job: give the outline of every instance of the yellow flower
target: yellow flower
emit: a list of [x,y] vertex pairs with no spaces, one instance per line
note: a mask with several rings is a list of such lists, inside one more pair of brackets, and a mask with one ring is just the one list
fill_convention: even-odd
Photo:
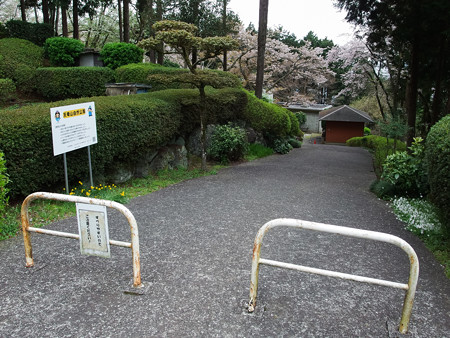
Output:
[[84,185],[83,184],[80,180],[79,183],[80,185]]
[[86,196],[90,196],[90,193],[88,192],[86,192]]
[[122,193],[119,195],[124,196],[125,194],[125,192],[123,190]]

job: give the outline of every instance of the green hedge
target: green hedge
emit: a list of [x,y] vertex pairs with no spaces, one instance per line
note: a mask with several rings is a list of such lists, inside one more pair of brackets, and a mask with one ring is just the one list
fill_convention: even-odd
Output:
[[12,38],[17,38],[27,40],[39,46],[43,45],[47,38],[53,37],[54,33],[52,25],[44,23],[32,23],[19,20],[11,20],[6,22],[5,26],[8,36]]
[[115,43],[107,43],[103,48],[100,53],[100,55],[105,66],[114,69],[129,64],[138,63],[142,62],[144,50],[131,43],[119,42]]
[[[242,89],[232,88],[219,89],[207,88],[206,92],[207,98],[207,124],[224,124],[230,121],[234,121],[240,119],[244,119],[243,112],[247,104],[247,97],[245,93]],[[196,89],[171,89],[149,93],[148,96],[163,100],[169,102],[174,102],[179,105],[181,112],[181,125],[179,131],[180,135],[186,136],[191,132],[199,125],[200,117],[200,104],[199,91]],[[138,97],[145,97],[140,95]]]
[[42,66],[43,58],[43,49],[37,46],[31,42],[26,40],[14,38],[7,38],[5,39],[0,39],[0,77],[9,78],[15,82],[19,91],[26,92],[30,91],[34,89],[34,83],[33,79],[36,69]]
[[53,37],[46,40],[44,45],[44,49],[45,55],[49,60],[51,65],[55,67],[69,67],[74,66],[76,60],[82,51],[84,51],[84,45],[80,40],[64,37]]
[[49,67],[47,68],[41,68],[37,69],[35,77],[36,87],[37,92],[47,99],[52,100],[95,96],[104,95],[106,90],[105,83],[115,82],[115,73],[111,69],[104,67]]
[[[175,74],[185,73],[190,74],[189,70],[171,67],[165,67],[160,65],[149,63],[140,63],[138,64],[131,64],[117,68],[116,71],[116,76],[117,82],[127,82],[148,84],[152,85],[151,91],[157,91],[167,89],[192,88],[192,86],[187,84],[173,83],[169,84],[156,84],[150,80],[148,80],[148,75],[166,75],[169,77]],[[217,77],[224,78],[231,88],[241,88],[241,81],[232,73],[215,70],[205,70],[209,72]]]
[[11,79],[1,79],[0,77],[0,103],[3,103],[13,98],[16,90],[16,87],[14,83]]
[[271,135],[272,138],[291,136],[298,136],[300,131],[298,121],[293,113],[286,109],[275,104],[269,103],[266,102],[257,98],[253,94],[246,92],[248,100],[248,104],[244,112],[244,117],[252,126],[256,131]]
[[[395,140],[375,135],[370,135],[362,137],[355,137],[347,140],[346,145],[356,147],[364,147],[368,148],[372,150],[374,155],[374,165],[377,176],[380,177],[382,172],[382,167],[385,161],[387,156],[394,153],[394,146]],[[406,144],[401,141],[396,141],[396,151],[406,151]]]
[[425,151],[425,156],[428,174],[428,180],[430,187],[431,197],[433,201],[442,211],[446,220],[447,228],[450,232],[450,115],[448,115],[443,118],[431,128],[426,140]]
[[[51,190],[63,186],[64,176],[62,156],[53,156],[52,137],[50,121],[50,108],[90,101],[94,101],[96,106],[98,144],[91,146],[94,175],[102,177],[108,173],[108,168],[112,167],[119,162],[132,162],[138,159],[144,149],[169,141],[178,131],[181,119],[180,112],[175,103],[165,102],[156,98],[135,100],[138,95],[132,96],[98,97],[67,100],[58,102],[28,106],[13,110],[0,110],[0,147],[8,160],[7,168],[11,181],[9,185],[11,196],[24,196],[32,192],[43,190]],[[69,178],[74,181],[88,177],[87,152],[85,148],[71,152],[67,154]]]

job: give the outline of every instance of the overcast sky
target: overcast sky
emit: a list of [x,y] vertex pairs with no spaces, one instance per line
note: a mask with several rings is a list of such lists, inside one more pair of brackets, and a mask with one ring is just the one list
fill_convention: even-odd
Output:
[[[297,38],[303,38],[309,31],[313,31],[318,37],[322,39],[326,37],[332,40],[336,44],[342,45],[352,39],[353,33],[352,25],[348,24],[345,20],[345,11],[341,12],[333,6],[333,0],[269,0],[268,27],[273,28],[281,25],[286,30],[295,34]],[[259,0],[230,0],[228,7],[236,13],[237,13],[246,27],[251,21],[258,29],[259,5]]]

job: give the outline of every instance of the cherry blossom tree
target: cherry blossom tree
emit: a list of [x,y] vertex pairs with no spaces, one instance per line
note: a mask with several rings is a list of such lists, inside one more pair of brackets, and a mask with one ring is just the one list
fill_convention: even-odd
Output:
[[[310,43],[306,42],[304,46],[294,48],[278,40],[268,37],[266,43],[264,85],[265,90],[273,92],[276,98],[283,101],[292,100],[310,101],[314,100],[314,95],[310,94],[310,89],[314,89],[325,84],[333,79],[334,74],[328,67],[328,61],[322,57],[323,52],[323,48],[312,48]],[[244,85],[247,89],[251,90],[255,89],[257,57],[257,35],[252,32],[241,27],[235,39],[239,41],[240,47],[236,50],[229,53],[228,60],[228,70],[243,78]]]

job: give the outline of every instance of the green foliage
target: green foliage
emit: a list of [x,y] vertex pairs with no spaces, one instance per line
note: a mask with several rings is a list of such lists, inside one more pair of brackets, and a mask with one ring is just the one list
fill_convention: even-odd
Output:
[[397,142],[395,141],[402,139],[406,134],[408,130],[408,126],[406,125],[404,121],[399,118],[394,118],[387,122],[379,122],[380,132],[381,130],[382,135],[386,136],[386,138],[390,138],[394,139],[394,149],[396,148]]
[[294,148],[300,148],[302,146],[302,142],[296,139],[292,138],[291,137],[288,141],[290,145]]
[[424,166],[424,150],[423,139],[419,138],[414,138],[414,142],[410,148],[411,152],[409,155],[406,151],[398,152],[387,156],[386,160],[383,165],[382,179],[392,184],[395,188],[397,194],[404,196],[425,195],[428,189],[426,172]]
[[367,127],[364,127],[364,136],[372,135],[371,134],[371,129]]
[[375,135],[369,135],[362,137],[355,137],[347,140],[346,145],[348,146],[365,147],[369,149],[373,152],[374,158],[374,165],[377,176],[380,177],[382,172],[382,166],[385,161],[387,156],[394,153],[397,150],[401,151],[406,149],[406,144],[400,141],[396,142],[394,140]]
[[394,196],[396,191],[394,185],[386,181],[382,180],[376,180],[371,184],[370,189],[370,191],[374,193],[378,198],[384,199],[388,199]]
[[44,46],[45,55],[49,58],[51,65],[57,67],[69,67],[74,66],[77,58],[84,49],[84,45],[80,40],[63,37],[53,37],[46,40]]
[[274,141],[273,139],[272,147],[275,152],[281,154],[286,154],[290,152],[293,148],[294,147],[290,144],[289,139],[277,138]]
[[[96,105],[98,144],[91,147],[92,160],[95,176],[106,176],[109,168],[121,163],[132,163],[138,159],[145,150],[168,141],[177,133],[181,120],[180,111],[174,104],[156,99],[148,99],[144,93],[140,95],[90,98]],[[41,189],[50,190],[63,184],[64,179],[61,156],[53,156],[49,109],[53,107],[86,102],[86,98],[82,98],[24,107],[14,110],[8,110],[0,111],[0,146],[8,160],[8,170],[11,180],[10,188],[12,196],[22,196]],[[67,157],[68,163],[69,177],[78,181],[81,177],[88,177],[86,148],[68,153]]]
[[9,199],[8,195],[9,189],[6,187],[9,181],[9,175],[7,174],[6,161],[3,152],[0,152],[0,217],[3,218],[5,213],[6,207],[8,204]]
[[105,95],[105,83],[115,82],[115,73],[111,69],[104,67],[49,67],[37,69],[35,77],[36,81],[37,92],[47,99],[52,100],[56,100],[66,98],[88,97],[92,96]]
[[16,87],[14,83],[11,79],[1,79],[0,77],[0,103],[3,103],[13,98],[16,90]]
[[450,145],[450,115],[448,115],[443,118],[431,128],[426,140],[425,153],[425,158],[428,175],[428,179],[432,201],[440,208],[445,218],[447,228],[450,232]]
[[299,123],[299,126],[302,126],[305,122],[306,124],[306,114],[302,112],[295,112],[294,114],[297,119]]
[[[286,109],[275,104],[271,104],[263,101],[257,98],[252,94],[247,92],[248,103],[244,114],[245,118],[252,126],[257,131],[266,134],[270,134],[273,138],[291,136],[295,136],[299,133],[298,124],[292,128],[292,118],[293,114]],[[298,123],[297,119],[294,120]]]
[[[199,99],[198,90],[171,90],[128,96],[100,97],[88,98],[95,102],[96,108],[98,143],[91,147],[94,176],[106,177],[110,169],[122,163],[131,164],[140,159],[142,154],[150,148],[159,146],[169,141],[176,135],[188,135],[199,126]],[[61,156],[53,156],[49,109],[54,107],[86,102],[87,98],[81,98],[4,110],[0,110],[0,146],[8,160],[8,170],[11,176],[11,196],[22,196],[38,190],[51,191],[64,184],[64,179]],[[215,124],[222,124],[241,118],[247,99],[242,89],[227,88],[219,90],[211,89],[207,91],[208,120]],[[86,148],[71,152],[67,155],[69,175],[70,179],[77,181],[88,176]]]
[[10,20],[5,24],[6,35],[11,38],[17,38],[27,40],[41,47],[47,39],[54,36],[54,33],[52,25],[44,23],[32,23],[19,20]]
[[29,41],[15,38],[8,38],[4,39],[0,39],[0,57],[0,76],[11,79],[16,83],[18,91],[27,92],[32,90],[34,86],[33,76],[36,69],[42,65],[43,59],[43,50],[39,47]]
[[189,88],[190,86],[179,83],[172,83],[166,84],[156,83],[148,79],[150,75],[160,74],[170,76],[175,73],[176,74],[182,73],[186,75],[189,71],[186,69],[179,69],[172,67],[166,67],[151,63],[138,63],[136,64],[130,64],[120,67],[116,69],[116,80],[119,82],[127,82],[134,83],[151,84],[152,86],[151,91],[155,91],[174,88],[174,89],[183,88]]
[[115,69],[122,66],[134,63],[138,63],[142,62],[144,50],[131,43],[120,42],[116,43],[107,43],[103,48],[100,53],[100,55],[105,66],[110,68]]
[[266,157],[272,155],[274,152],[272,148],[266,147],[260,144],[256,143],[249,145],[249,149],[248,153],[245,157],[245,159],[251,161],[260,158]]
[[7,38],[9,35],[7,29],[4,24],[0,22],[0,39]]
[[181,66],[177,63],[173,62],[166,58],[165,58],[163,62],[163,66],[166,67],[177,68],[181,68]]
[[228,123],[230,124],[217,126],[211,138],[211,142],[207,151],[210,157],[223,163],[225,163],[242,159],[248,151],[248,143],[245,130],[237,126],[233,126],[233,123]]

